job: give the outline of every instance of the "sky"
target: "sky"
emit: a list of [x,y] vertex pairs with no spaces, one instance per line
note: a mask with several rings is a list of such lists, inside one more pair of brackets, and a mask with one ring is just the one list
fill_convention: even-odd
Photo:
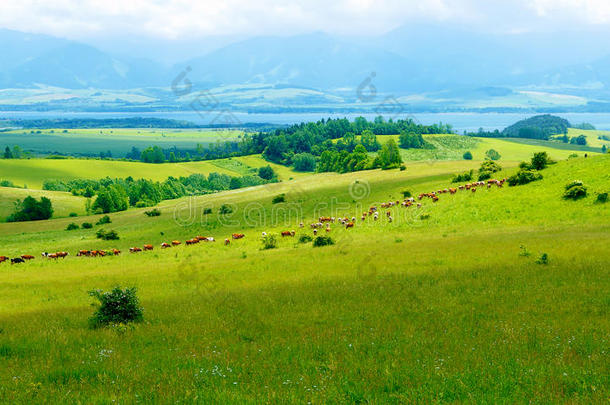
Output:
[[610,27],[610,0],[345,0],[88,0],[0,0],[0,28],[39,33],[78,40],[95,38],[138,37],[177,40],[219,36],[291,35],[319,31],[340,35],[361,36],[380,35],[402,25],[414,22],[446,23],[465,26],[484,32],[520,33],[540,30],[553,31],[577,27]]

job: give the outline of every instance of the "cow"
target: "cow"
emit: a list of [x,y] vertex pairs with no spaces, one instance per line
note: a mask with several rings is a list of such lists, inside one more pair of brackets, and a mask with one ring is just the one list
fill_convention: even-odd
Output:
[[23,255],[22,254],[21,259],[26,260],[33,260],[34,258],[34,256],[30,255]]
[[199,239],[195,238],[188,240],[184,243],[187,245],[187,246],[199,243]]
[[112,249],[112,254],[115,256],[117,256],[121,254],[121,251],[115,248],[116,249]]
[[15,264],[24,263],[25,261],[24,259],[17,257],[19,258],[12,258],[11,260],[11,264]]
[[134,253],[141,252],[142,250],[141,248],[137,247],[132,247],[129,249],[130,253]]
[[77,255],[78,257],[83,256],[90,256],[91,252],[88,250],[79,250],[78,254]]
[[57,253],[51,253],[53,254],[48,254],[46,257],[50,259],[57,259],[58,257]]
[[207,237],[202,240],[202,241],[207,242],[215,242],[215,238],[213,237]]
[[232,235],[232,239],[237,240],[237,239],[241,239],[245,237],[245,235],[240,233],[235,233],[233,234]]
[[229,238],[226,238],[224,242],[225,246],[230,245],[231,242]]
[[68,256],[69,254],[66,252],[58,252],[56,253],[58,257],[63,259],[64,258]]
[[0,256],[0,263],[2,263],[9,260],[10,259],[6,256]]
[[313,232],[314,236],[317,235],[317,229],[315,228],[314,227]]
[[349,222],[345,224],[346,229],[352,228],[354,227],[354,223],[353,222]]
[[[262,232],[261,236],[264,237],[266,237],[267,236],[267,232]],[[284,236],[283,234],[282,236]]]
[[164,242],[162,243],[161,244],[161,248],[169,248],[173,247],[169,244]]
[[152,251],[154,249],[153,245],[149,244],[145,244],[143,247],[143,250],[146,251]]
[[181,244],[181,242],[176,240],[175,240],[170,243],[174,246],[177,246]]
[[282,231],[281,234],[282,237],[294,237],[295,235],[295,231]]

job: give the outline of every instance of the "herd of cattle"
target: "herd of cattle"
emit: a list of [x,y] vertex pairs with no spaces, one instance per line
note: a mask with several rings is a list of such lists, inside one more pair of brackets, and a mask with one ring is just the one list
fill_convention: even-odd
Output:
[[[419,201],[428,198],[437,203],[441,194],[455,194],[459,191],[467,191],[476,192],[477,188],[484,187],[490,188],[494,186],[501,188],[507,179],[498,180],[492,178],[486,182],[479,181],[462,185],[456,188],[449,188],[417,195]],[[331,224],[337,222],[346,229],[354,228],[356,221],[356,217],[324,217],[318,217],[318,222],[310,223],[314,235],[318,235],[318,229],[325,228],[326,233],[331,232]],[[116,248],[108,250],[80,250],[75,256],[94,257],[117,256],[122,252]],[[423,204],[416,202],[415,198],[409,197],[402,201],[398,200],[381,203],[379,208],[386,209],[396,206],[408,207],[415,206],[420,209]],[[14,265],[35,259],[33,255],[23,255],[12,258],[5,256],[0,256],[0,264],[9,261]],[[216,242],[214,237],[197,236],[184,242],[187,247],[203,242]],[[376,222],[379,218],[379,211],[377,206],[371,206],[368,211],[362,213],[360,220],[364,221],[371,216]],[[42,257],[48,259],[65,259],[70,253],[61,251],[53,253],[43,252]],[[142,247],[129,247],[129,253],[136,253],[155,250],[152,244],[147,244]],[[230,245],[231,240],[239,240],[246,236],[241,233],[234,233],[223,241],[225,245]],[[169,243],[163,242],[159,246],[164,249],[181,245],[182,241],[174,240]],[[293,230],[280,232],[282,237],[294,237],[297,233]],[[386,217],[389,222],[393,221],[392,211],[386,210]],[[301,221],[300,228],[306,227]],[[267,233],[263,232],[261,236],[266,237]]]

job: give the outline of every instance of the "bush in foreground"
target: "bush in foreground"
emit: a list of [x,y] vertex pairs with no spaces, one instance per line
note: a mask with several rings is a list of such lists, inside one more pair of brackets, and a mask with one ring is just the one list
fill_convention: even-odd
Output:
[[565,191],[563,197],[565,199],[577,200],[583,198],[587,196],[587,189],[584,185],[582,181],[575,180],[565,186]]
[[314,239],[313,246],[316,247],[334,245],[334,241],[333,240],[330,236],[319,236]]
[[79,225],[75,223],[71,223],[67,225],[66,230],[69,231],[75,230],[79,229]]
[[540,180],[544,177],[542,175],[533,170],[522,169],[514,175],[508,178],[507,182],[508,182],[509,186],[514,186],[527,184],[534,181]]
[[600,193],[597,195],[596,202],[599,203],[606,203],[608,200],[608,193],[606,192],[604,193]]
[[298,242],[304,244],[304,243],[308,243],[312,241],[314,239],[309,235],[304,234],[300,236]]
[[136,293],[136,287],[122,289],[116,286],[111,292],[103,292],[101,289],[89,291],[89,295],[99,300],[100,305],[88,322],[92,328],[96,328],[112,324],[125,324],[131,322],[140,322],[143,318],[143,310],[139,303]]
[[277,248],[277,240],[275,236],[276,235],[269,235],[271,234],[267,235],[262,238],[262,242],[263,246],[262,249],[265,250]]
[[53,211],[51,200],[45,197],[41,197],[40,201],[37,201],[34,197],[28,196],[22,201],[18,201],[15,205],[15,211],[7,218],[7,222],[16,222],[51,219]]

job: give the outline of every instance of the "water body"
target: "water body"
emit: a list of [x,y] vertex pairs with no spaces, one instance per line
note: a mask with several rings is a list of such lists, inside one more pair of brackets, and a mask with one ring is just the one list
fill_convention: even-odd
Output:
[[[241,124],[251,123],[290,124],[303,122],[316,121],[325,118],[341,118],[345,117],[351,120],[359,116],[363,116],[368,119],[372,119],[378,114],[346,113],[256,113],[226,112],[209,112],[201,113],[196,111],[127,113],[123,112],[36,112],[28,111],[24,112],[0,111],[0,118],[25,119],[89,118],[105,119],[139,117],[172,119],[189,121],[199,125],[220,124],[226,124],[237,126]],[[402,114],[395,116],[385,116],[385,118],[411,118],[422,124],[431,124],[441,122],[451,124],[457,132],[469,131],[476,131],[480,128],[487,130],[502,129],[518,121],[539,114],[529,113],[418,113],[416,114]],[[610,113],[558,113],[554,114],[567,119],[573,124],[578,124],[585,122],[592,124],[599,130],[610,130]]]

